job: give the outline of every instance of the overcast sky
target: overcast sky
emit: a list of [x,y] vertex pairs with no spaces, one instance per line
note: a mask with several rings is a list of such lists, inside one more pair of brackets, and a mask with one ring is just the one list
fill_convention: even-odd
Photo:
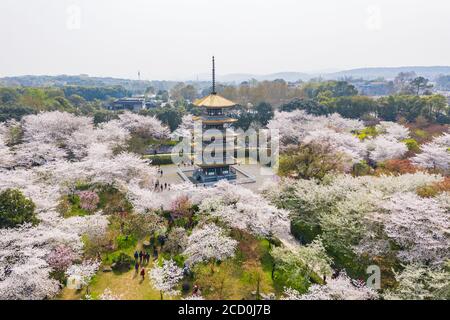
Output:
[[307,72],[378,66],[450,65],[450,1],[439,0],[184,0],[0,0],[0,76],[32,74],[82,74],[135,78],[139,69],[143,79],[180,79],[210,72],[210,55],[216,55],[218,74],[239,73],[263,74],[286,71]]

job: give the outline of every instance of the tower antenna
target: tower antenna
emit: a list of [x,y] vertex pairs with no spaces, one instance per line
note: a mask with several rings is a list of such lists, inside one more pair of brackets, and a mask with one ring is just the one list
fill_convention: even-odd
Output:
[[212,60],[212,91],[211,93],[215,95],[216,94],[215,85],[215,59],[213,55]]

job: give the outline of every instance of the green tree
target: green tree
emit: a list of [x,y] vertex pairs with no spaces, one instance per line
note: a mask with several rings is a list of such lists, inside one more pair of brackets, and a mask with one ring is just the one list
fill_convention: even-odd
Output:
[[171,131],[173,131],[181,124],[183,115],[185,114],[185,112],[184,108],[180,107],[177,108],[172,106],[164,106],[166,107],[158,108],[156,112],[156,116],[161,122],[165,124],[169,127]]
[[332,100],[330,107],[330,110],[333,110],[338,113],[342,116],[348,118],[354,118],[356,119],[361,118],[365,115],[375,112],[377,108],[377,104],[374,100],[369,97],[361,96],[350,96],[348,97],[340,97]]
[[271,119],[273,118],[274,114],[273,108],[270,104],[263,102],[257,105],[255,109],[256,109],[256,120],[260,122],[263,126],[266,126]]
[[171,96],[176,100],[187,100],[191,102],[193,102],[197,97],[198,93],[196,88],[192,85],[186,85],[182,83],[178,83],[171,91]]
[[432,87],[432,85],[429,85],[429,80],[425,78],[420,76],[415,78],[411,81],[410,82],[410,86],[412,86],[416,95],[420,95],[420,93]]
[[279,166],[279,175],[284,176],[288,176],[303,179],[311,179],[313,178],[321,180],[327,173],[336,172],[343,172],[344,168],[343,167],[344,159],[342,155],[336,153],[329,147],[325,145],[313,144],[308,144],[293,148],[280,155]]
[[4,122],[8,120],[14,119],[19,121],[23,116],[36,113],[35,112],[34,108],[24,106],[16,105],[0,105],[0,122]]
[[35,224],[38,222],[37,218],[35,214],[35,204],[29,199],[24,196],[19,190],[13,189],[7,189],[0,193],[0,228],[10,228],[25,223],[30,223]]
[[317,115],[324,115],[329,113],[329,108],[321,104],[316,101],[311,99],[296,98],[291,101],[285,104],[281,105],[279,109],[280,111],[289,112],[296,110],[303,110],[310,114]]
[[233,112],[234,112],[234,116],[237,120],[235,124],[234,125],[235,128],[239,128],[245,131],[246,131],[255,120],[255,116],[254,112],[251,111],[253,110],[249,110],[241,106],[237,106]]

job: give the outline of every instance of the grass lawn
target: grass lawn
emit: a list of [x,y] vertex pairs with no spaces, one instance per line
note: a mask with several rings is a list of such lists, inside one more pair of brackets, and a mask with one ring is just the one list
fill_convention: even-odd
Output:
[[[144,281],[142,281],[141,276],[135,274],[134,266],[129,272],[103,272],[101,267],[96,276],[92,280],[89,286],[90,295],[97,300],[107,287],[115,295],[121,295],[121,299],[126,300],[160,300],[160,293],[151,286],[148,276],[148,272],[153,265],[152,258],[148,265],[144,265],[146,272]],[[79,290],[64,288],[58,299],[69,300],[78,300],[83,298],[86,293],[86,288]],[[135,247],[117,251],[118,252],[123,252],[133,257],[134,250],[142,250],[142,244],[140,243]],[[107,261],[108,255],[104,255],[103,261]]]
[[[255,299],[253,292],[257,291],[258,281],[261,293],[277,293],[278,291],[271,278],[271,260],[268,254],[269,248],[267,240],[259,240],[247,234],[239,235],[240,239],[236,257],[214,265],[210,263],[197,265],[194,269],[194,279],[183,281],[190,283],[199,285],[204,299]],[[134,268],[127,272],[122,273],[110,272],[103,272],[101,267],[89,286],[91,297],[97,300],[107,287],[114,295],[121,295],[122,300],[160,300],[160,293],[153,288],[148,278],[148,273],[154,262],[151,261],[146,267],[146,276],[143,282],[140,276],[135,274]],[[74,300],[82,299],[86,292],[86,287],[79,291],[71,289],[64,288],[57,299]],[[132,256],[135,248],[130,248],[122,251]],[[136,248],[141,249],[140,242]],[[181,299],[181,295],[173,299]],[[171,299],[165,295],[164,299]],[[103,261],[107,260],[105,256]]]
[[[159,300],[160,296],[159,291],[153,289],[150,283],[147,274],[144,281],[142,281],[141,277],[135,274],[134,270],[130,270],[129,272],[118,274],[111,272],[104,272],[100,271],[92,281],[89,287],[90,293],[95,300],[103,293],[106,288],[108,288],[116,295],[121,295],[121,299],[126,300]],[[85,289],[78,291],[65,288],[58,299],[71,300],[81,299],[84,295],[86,291]]]

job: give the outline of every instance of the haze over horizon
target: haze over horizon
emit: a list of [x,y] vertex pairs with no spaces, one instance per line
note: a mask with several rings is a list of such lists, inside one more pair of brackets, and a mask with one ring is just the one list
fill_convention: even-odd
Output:
[[126,2],[113,0],[1,0],[0,5],[0,37],[5,40],[0,55],[0,76],[35,75],[84,74],[136,79],[139,70],[142,79],[163,80],[195,79],[197,75],[209,73],[211,55],[216,55],[218,75],[247,73],[259,75],[282,72],[297,72],[314,73],[372,67],[429,66],[450,66],[450,21],[447,17],[450,12],[450,3],[437,0],[422,1],[354,0],[335,1],[331,0],[305,1],[285,0],[247,1],[167,0],[130,0]]

